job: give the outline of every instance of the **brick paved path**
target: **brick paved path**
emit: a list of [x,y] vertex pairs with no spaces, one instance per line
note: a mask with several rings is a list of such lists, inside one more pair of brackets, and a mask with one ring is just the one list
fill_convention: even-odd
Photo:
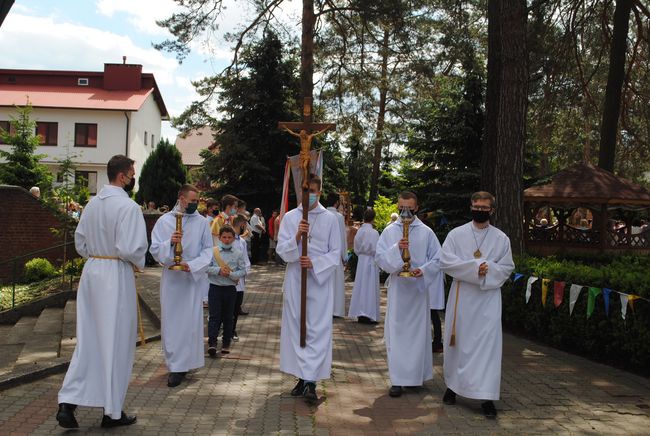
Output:
[[[126,411],[138,414],[138,423],[131,427],[106,431],[115,434],[302,434],[427,434],[442,433],[465,434],[585,434],[650,434],[650,380],[639,377],[508,335],[504,337],[502,400],[496,404],[500,412],[497,421],[487,421],[481,416],[479,402],[459,399],[457,406],[444,406],[441,401],[443,391],[441,354],[434,357],[434,381],[397,399],[387,396],[388,380],[381,326],[372,327],[341,319],[334,321],[334,358],[332,379],[319,385],[320,403],[312,408],[288,394],[295,381],[278,371],[282,268],[257,267],[249,283],[244,305],[251,315],[240,318],[238,329],[241,338],[228,358],[206,359],[206,367],[188,376],[188,381],[173,390],[166,387],[166,372],[158,341],[138,348],[133,379],[127,396]],[[58,375],[0,392],[0,434],[63,434],[54,419],[57,393],[64,375]],[[101,410],[80,407],[77,414],[82,434],[100,434]],[[155,280],[144,280],[149,292],[155,292]]]

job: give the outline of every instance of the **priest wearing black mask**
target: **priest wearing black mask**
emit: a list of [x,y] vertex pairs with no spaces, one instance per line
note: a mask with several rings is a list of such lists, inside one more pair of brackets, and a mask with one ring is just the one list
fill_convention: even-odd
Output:
[[457,394],[467,398],[482,400],[483,413],[488,418],[495,418],[497,413],[494,401],[499,399],[500,391],[502,348],[501,307],[501,287],[514,269],[509,238],[501,231],[491,225],[489,220],[495,209],[495,200],[491,193],[482,191],[472,194],[471,201],[472,221],[454,229],[449,233],[442,247],[440,259],[440,269],[453,278],[447,303],[443,370],[447,389],[443,397],[444,405],[455,405]]

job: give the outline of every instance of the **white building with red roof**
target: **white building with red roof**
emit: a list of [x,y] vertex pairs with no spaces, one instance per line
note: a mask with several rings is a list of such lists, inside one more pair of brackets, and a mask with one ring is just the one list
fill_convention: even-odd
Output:
[[[9,129],[9,119],[17,117],[15,106],[24,106],[29,102],[33,108],[32,119],[37,122],[36,130],[42,143],[35,153],[47,156],[42,160],[56,175],[59,162],[69,154],[78,155],[73,159],[78,164],[76,176],[82,177],[87,181],[90,192],[94,195],[107,181],[106,164],[112,155],[123,154],[136,160],[136,174],[161,138],[161,122],[170,118],[153,74],[142,72],[142,65],[124,64],[105,64],[103,72],[28,70],[14,70],[0,69],[0,128]],[[0,149],[9,151],[9,146],[0,143]]]

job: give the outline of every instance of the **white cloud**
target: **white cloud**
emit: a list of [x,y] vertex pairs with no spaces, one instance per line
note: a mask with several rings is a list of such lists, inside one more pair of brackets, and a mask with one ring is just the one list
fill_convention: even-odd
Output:
[[151,35],[168,35],[167,31],[156,24],[156,21],[170,17],[175,11],[179,10],[178,5],[172,0],[98,0],[96,5],[99,13],[107,17],[112,17],[117,13],[124,13],[128,16],[127,20],[140,32]]

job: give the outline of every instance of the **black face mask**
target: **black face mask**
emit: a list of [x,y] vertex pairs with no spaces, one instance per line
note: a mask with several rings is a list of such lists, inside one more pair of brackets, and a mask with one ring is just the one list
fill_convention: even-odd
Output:
[[129,193],[134,189],[135,183],[135,177],[132,177],[129,184],[124,186],[123,189],[128,193]]
[[490,211],[475,210],[471,210],[472,217],[474,221],[480,224],[487,222],[490,218]]

